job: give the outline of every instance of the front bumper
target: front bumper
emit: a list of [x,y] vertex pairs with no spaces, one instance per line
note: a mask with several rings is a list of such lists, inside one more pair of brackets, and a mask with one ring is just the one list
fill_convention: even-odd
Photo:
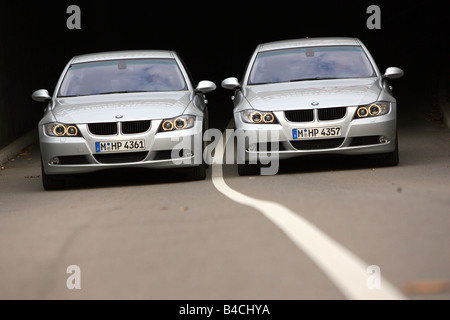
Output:
[[[83,137],[53,137],[46,134],[43,126],[39,126],[39,134],[42,162],[45,173],[51,175],[86,173],[109,169],[129,167],[138,168],[152,168],[156,169],[194,167],[202,164],[202,120],[197,120],[193,128],[168,132],[157,132],[162,120],[153,120],[150,130],[144,133],[136,134],[120,134],[104,136],[93,135],[89,132],[87,124],[76,124]],[[130,141],[131,140],[144,140],[145,150],[101,153],[96,151],[96,142]]]
[[[237,157],[239,163],[251,162],[259,160],[263,162],[272,160],[276,157],[283,159],[310,155],[327,154],[356,155],[363,155],[378,154],[394,152],[397,138],[397,124],[395,108],[391,107],[391,111],[385,115],[371,118],[353,119],[357,107],[348,107],[346,116],[342,119],[329,121],[293,122],[288,121],[285,117],[283,111],[274,112],[279,124],[249,124],[242,121],[239,113],[235,113],[234,117],[236,130],[243,132],[242,136],[246,136],[245,142],[238,144]],[[306,129],[327,128],[330,127],[338,127],[342,129],[341,137],[305,139],[307,140],[293,139],[293,129]]]

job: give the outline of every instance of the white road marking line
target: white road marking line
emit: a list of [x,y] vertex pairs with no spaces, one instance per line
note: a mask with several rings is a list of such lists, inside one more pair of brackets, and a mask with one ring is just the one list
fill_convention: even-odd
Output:
[[357,300],[405,300],[405,296],[385,279],[381,277],[381,285],[379,289],[368,289],[367,281],[371,275],[366,272],[368,264],[331,238],[319,229],[296,213],[278,203],[252,198],[229,187],[223,178],[222,163],[226,142],[222,134],[221,140],[216,147],[212,165],[212,181],[217,190],[235,202],[255,208],[276,225],[319,267],[348,299]]

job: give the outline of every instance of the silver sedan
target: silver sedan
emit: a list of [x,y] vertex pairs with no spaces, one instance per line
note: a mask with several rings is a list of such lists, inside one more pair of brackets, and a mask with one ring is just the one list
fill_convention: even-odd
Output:
[[190,168],[191,179],[206,179],[205,168],[206,164],[203,160],[203,134],[208,125],[208,115],[205,94],[216,89],[215,83],[208,81],[202,81],[195,87],[186,68],[176,53],[172,51],[123,51],[92,54],[73,57],[64,69],[52,97],[44,88],[34,92],[32,98],[37,101],[48,103],[43,117],[39,123],[39,135],[42,158],[42,169],[43,185],[45,189],[58,189],[63,187],[65,175],[91,172],[100,170],[127,167],[164,168]]
[[257,47],[252,56],[241,83],[234,77],[225,79],[222,83],[222,87],[235,91],[233,98],[234,108],[234,119],[236,130],[245,133],[245,139],[237,153],[239,174],[244,175],[257,173],[258,167],[271,161],[299,156],[321,154],[378,155],[380,165],[397,165],[399,160],[397,136],[397,105],[388,81],[403,76],[403,70],[391,66],[382,75],[368,50],[358,38],[311,38],[282,41],[262,44]]

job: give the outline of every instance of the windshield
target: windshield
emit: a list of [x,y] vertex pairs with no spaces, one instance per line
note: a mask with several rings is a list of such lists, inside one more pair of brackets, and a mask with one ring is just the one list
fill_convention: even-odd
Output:
[[58,97],[82,96],[91,95],[136,92],[175,91],[186,90],[186,84],[182,74],[175,60],[173,59],[133,59],[131,60],[125,60],[105,61],[75,64],[70,67],[67,72],[61,85]]
[[371,77],[377,76],[368,58],[362,48],[358,46],[322,46],[320,47],[312,47],[287,49],[262,52],[258,54],[251,71],[248,84],[260,84],[284,82],[326,79],[358,78]]

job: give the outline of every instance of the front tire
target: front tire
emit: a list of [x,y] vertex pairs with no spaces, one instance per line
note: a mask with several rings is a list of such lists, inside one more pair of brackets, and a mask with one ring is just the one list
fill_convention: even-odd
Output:
[[63,189],[65,185],[65,181],[62,177],[58,177],[54,175],[49,175],[45,173],[44,167],[42,161],[41,162],[41,173],[43,186],[45,190],[58,190]]
[[393,152],[378,155],[376,162],[377,165],[383,167],[393,166],[397,166],[399,163],[399,153],[398,140],[398,136],[396,136],[395,148]]
[[[204,153],[207,147],[207,142],[202,139],[201,161],[202,161],[201,165],[194,167],[190,173],[189,172],[188,178],[191,180],[205,180],[207,175],[206,171],[209,166],[207,162],[205,162],[204,155]],[[202,136],[203,138],[204,134],[208,127],[208,111],[205,107],[205,111],[203,125]]]
[[205,180],[206,178],[206,165],[207,164],[203,163],[202,164],[193,168],[189,175],[190,180]]
[[399,154],[398,145],[396,144],[395,150],[394,152],[383,155],[384,156],[379,159],[378,160],[378,164],[381,166],[397,166],[399,163]]
[[238,174],[241,176],[260,175],[260,168],[258,165],[254,164],[251,164],[245,163],[243,164],[238,164]]

